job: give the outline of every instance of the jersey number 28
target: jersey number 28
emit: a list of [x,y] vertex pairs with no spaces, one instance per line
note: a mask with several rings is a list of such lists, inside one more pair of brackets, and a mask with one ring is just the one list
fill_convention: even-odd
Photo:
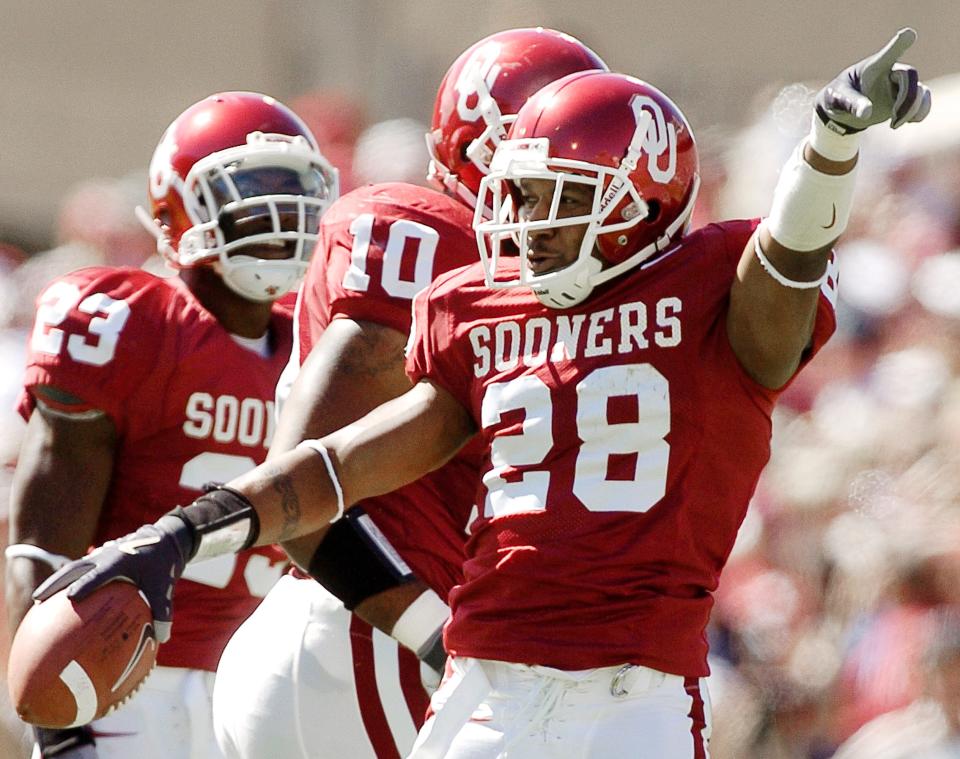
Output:
[[[576,386],[577,402],[575,410],[554,405],[549,387],[537,375],[526,375],[486,387],[481,410],[484,429],[499,423],[507,412],[521,410],[525,413],[520,433],[494,436],[491,446],[492,469],[482,477],[488,493],[484,510],[487,518],[541,510],[547,507],[551,475],[549,467],[535,468],[547,460],[554,445],[553,424],[566,425],[573,421],[581,443],[574,468],[573,493],[591,512],[646,512],[664,496],[670,449],[665,437],[671,431],[669,381],[654,367],[646,363],[600,367],[587,374]],[[612,399],[622,399],[635,409],[636,421],[608,421]],[[607,476],[612,457],[620,457],[631,476],[615,479]],[[573,413],[573,419],[553,417]]]

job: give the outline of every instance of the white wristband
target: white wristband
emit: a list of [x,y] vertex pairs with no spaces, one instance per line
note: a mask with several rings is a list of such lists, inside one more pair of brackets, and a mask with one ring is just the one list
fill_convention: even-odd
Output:
[[770,213],[765,223],[769,232],[778,243],[790,249],[803,252],[822,249],[830,245],[846,229],[852,205],[856,167],[844,175],[829,175],[816,170],[803,159],[804,143],[800,143],[782,169],[775,189]]
[[754,251],[763,269],[776,281],[781,285],[793,289],[809,289],[820,288],[827,280],[829,276],[829,266],[827,266],[822,276],[814,281],[808,281],[804,282],[790,279],[780,273],[763,253],[761,248],[759,238],[759,229],[754,236]]
[[448,619],[450,612],[449,608],[433,590],[426,590],[407,607],[397,620],[391,632],[391,637],[414,652],[419,652],[423,646],[432,640],[436,635],[438,630]]
[[5,549],[4,553],[5,557],[8,561],[14,558],[28,558],[46,564],[56,571],[71,561],[65,556],[52,553],[32,544],[12,544]]
[[313,450],[320,455],[326,467],[328,475],[337,497],[338,507],[336,515],[330,519],[330,523],[335,522],[341,518],[345,510],[345,506],[343,492],[341,485],[327,450],[319,440],[315,439],[305,440],[298,444],[297,448],[307,447]]

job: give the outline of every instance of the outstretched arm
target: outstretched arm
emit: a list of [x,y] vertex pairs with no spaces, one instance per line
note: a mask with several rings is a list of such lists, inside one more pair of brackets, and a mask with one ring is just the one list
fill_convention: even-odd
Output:
[[913,29],[902,29],[880,51],[845,70],[818,94],[811,132],[782,169],[770,213],[744,250],[732,288],[727,328],[732,348],[746,371],[761,384],[774,390],[785,384],[796,371],[812,336],[820,287],[824,280],[832,247],[845,228],[850,211],[861,131],[871,126],[888,122],[892,128],[923,119],[930,110],[930,94],[913,68],[897,62],[917,37]]
[[[285,401],[267,459],[271,461],[294,448],[303,440],[320,438],[361,417],[382,403],[399,396],[411,388],[411,383],[404,370],[404,349],[408,336],[396,329],[372,321],[339,318],[331,321],[298,371],[289,396]],[[426,594],[433,596],[434,604],[422,599],[418,607],[438,608],[437,617],[442,613],[443,602],[420,580],[410,575],[401,577],[393,572],[391,560],[384,555],[374,555],[374,542],[365,539],[354,520],[343,520],[331,534],[327,527],[281,544],[294,562],[323,585],[364,621],[388,634],[394,634],[398,621],[411,604]],[[422,648],[422,640],[400,640],[416,652]],[[368,582],[357,582],[359,572]]]
[[143,591],[151,605],[160,642],[169,637],[172,589],[188,561],[241,550],[255,544],[268,544],[316,531],[337,517],[342,510],[358,500],[395,490],[447,462],[475,433],[472,417],[448,392],[424,380],[403,395],[379,407],[365,417],[339,431],[285,453],[226,484],[225,488],[203,495],[185,509],[179,509],[125,537],[109,543],[80,560],[68,564],[39,588],[35,597],[43,599],[70,585],[70,597],[81,598],[111,580],[128,579]]
[[330,477],[330,467],[314,447],[303,445],[272,459],[229,483],[229,487],[245,496],[253,505],[261,522],[257,544],[267,544],[296,537],[315,531],[337,517],[339,510],[338,486],[342,491],[342,501],[346,507],[360,500],[396,490],[444,464],[464,445],[474,432],[473,423],[467,411],[446,391],[428,382],[420,382],[405,394],[380,406],[359,420],[318,441],[326,450],[337,481]]

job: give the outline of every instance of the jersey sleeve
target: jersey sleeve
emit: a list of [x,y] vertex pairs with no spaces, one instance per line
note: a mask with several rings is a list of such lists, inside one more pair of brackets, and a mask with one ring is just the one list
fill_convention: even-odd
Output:
[[[375,322],[406,334],[410,328],[411,300],[416,293],[428,285],[432,278],[432,265],[425,269],[421,262],[431,264],[439,235],[432,227],[412,220],[398,220],[388,215],[367,212],[356,216],[351,226],[354,233],[344,224],[338,225],[327,239],[326,289],[332,318],[342,317]],[[424,269],[428,274],[418,276]]]
[[386,183],[357,189],[340,199],[322,219],[316,265],[308,275],[307,310],[317,312],[321,317],[311,328],[313,339],[336,317],[377,323],[407,334],[410,328],[412,298],[442,273],[477,260],[476,240],[471,230],[472,213],[460,203],[432,190],[402,183]]
[[[775,398],[791,384],[798,374],[820,350],[836,330],[836,316],[835,311],[837,300],[838,270],[835,253],[831,253],[828,263],[826,279],[820,290],[813,332],[810,343],[793,375],[785,385],[775,391],[763,390]],[[759,219],[726,222],[720,225],[715,225],[722,235],[727,260],[734,275],[737,266],[747,244],[760,223]]]
[[836,330],[836,307],[838,294],[839,270],[835,252],[831,252],[828,264],[826,280],[820,289],[817,314],[810,347],[803,357],[800,367],[801,368],[820,350]]
[[80,270],[53,281],[38,297],[34,328],[29,342],[23,390],[18,402],[18,411],[27,420],[35,405],[37,386],[52,387],[54,393],[44,392],[44,403],[71,414],[98,410],[108,414],[121,434],[125,425],[125,409],[129,399],[151,374],[157,371],[163,343],[175,339],[172,330],[164,331],[164,325],[169,323],[168,308],[170,304],[156,285],[160,281],[151,275],[135,270],[97,268]]
[[429,380],[448,391],[466,408],[470,408],[469,380],[473,370],[471,362],[456,351],[454,336],[456,329],[452,314],[455,310],[449,294],[456,291],[456,285],[451,283],[458,273],[438,278],[434,286],[417,295],[413,303],[411,331],[407,347],[406,370],[409,378],[415,383],[423,379]]

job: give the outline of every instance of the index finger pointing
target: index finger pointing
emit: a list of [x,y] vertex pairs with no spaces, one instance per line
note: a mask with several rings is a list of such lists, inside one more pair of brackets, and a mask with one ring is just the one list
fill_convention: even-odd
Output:
[[905,51],[911,47],[916,40],[917,33],[913,28],[907,27],[898,31],[890,41],[874,56],[874,60],[878,63],[885,64],[888,69],[898,61]]

